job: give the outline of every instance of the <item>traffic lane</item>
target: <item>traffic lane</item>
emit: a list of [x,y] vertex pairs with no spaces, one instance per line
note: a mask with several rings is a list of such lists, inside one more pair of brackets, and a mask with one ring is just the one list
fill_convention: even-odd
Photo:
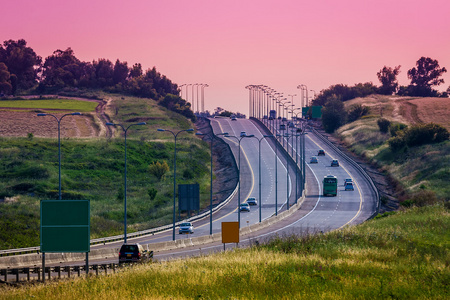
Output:
[[[350,206],[355,209],[355,213],[351,219],[343,225],[351,223],[359,223],[365,220],[370,214],[363,211],[363,207],[364,199],[370,198],[371,190],[365,185],[360,187],[359,182],[364,183],[365,181],[352,165],[351,165],[344,160],[338,158],[340,157],[337,153],[333,153],[332,149],[323,144],[320,144],[320,141],[315,141],[313,134],[307,138],[313,145],[310,144],[310,150],[314,147],[325,149],[327,158],[323,163],[323,156],[319,156],[319,164],[309,164],[315,169],[318,176],[322,177],[330,174],[335,175],[338,179],[338,195],[345,196],[345,201],[349,201],[351,203],[341,209],[347,208]],[[345,191],[343,184],[345,178],[352,178],[355,186],[355,191]],[[339,167],[331,167],[331,159],[339,159],[340,165]],[[339,215],[340,218],[348,216],[348,213]],[[326,162],[330,162],[328,166]]]
[[[220,125],[217,126],[221,132],[227,130],[236,134],[245,131],[248,135],[252,134],[261,139],[262,134],[256,126],[249,120],[229,121],[225,119],[215,119],[214,121]],[[259,154],[259,144],[257,139],[248,137],[241,140],[241,160],[243,153],[252,153],[249,155],[245,155],[247,160],[251,161],[250,165],[257,166],[259,162],[258,158]],[[277,163],[278,173],[286,169],[279,158],[275,157],[275,151],[269,147],[264,147],[267,141],[262,141],[262,149],[261,151],[262,161],[268,161],[270,156],[273,156],[274,162],[277,158]],[[277,179],[274,173],[274,169],[270,168],[268,163],[268,167],[264,170],[262,177],[270,171],[269,180],[271,180],[275,177],[278,182],[278,188],[281,185],[286,186],[286,180],[281,177]],[[255,171],[255,168],[249,170],[253,172],[251,176],[253,179],[253,188],[249,195],[243,195],[241,198],[241,202],[250,195],[254,195],[256,190],[255,185],[255,181],[259,183],[258,172]],[[233,144],[236,146],[233,152],[237,158],[239,154],[237,150],[237,142],[235,138],[228,139],[224,136],[224,140],[228,140],[233,150]],[[285,189],[280,189],[277,194],[277,199],[286,199],[286,194]],[[285,202],[286,201],[277,201],[279,210]],[[271,215],[270,210],[266,217]],[[273,182],[271,185],[274,186],[274,180]],[[242,172],[246,172],[243,169]]]
[[[361,204],[361,209],[359,215],[351,222],[354,224],[358,224],[368,219],[372,214],[376,212],[378,198],[377,200],[375,192],[370,184],[364,176],[356,169],[354,165],[349,163],[339,155],[335,157],[331,156],[328,160],[335,158],[339,159],[341,167],[348,172],[343,176],[338,177],[339,181],[343,188],[344,179],[351,178],[354,183],[355,192],[359,193],[362,200],[360,204]],[[327,145],[320,141],[322,140],[316,138],[315,140],[319,145],[329,154],[335,152]],[[323,156],[319,156],[319,163],[320,161]],[[312,139],[314,136],[312,133],[310,136]]]

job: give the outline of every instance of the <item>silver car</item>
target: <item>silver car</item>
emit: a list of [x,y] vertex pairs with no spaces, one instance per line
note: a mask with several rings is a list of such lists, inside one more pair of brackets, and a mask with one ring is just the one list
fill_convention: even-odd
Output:
[[181,223],[179,227],[179,234],[193,234],[194,232],[194,228],[192,224],[193,223],[187,222],[183,222],[185,223]]

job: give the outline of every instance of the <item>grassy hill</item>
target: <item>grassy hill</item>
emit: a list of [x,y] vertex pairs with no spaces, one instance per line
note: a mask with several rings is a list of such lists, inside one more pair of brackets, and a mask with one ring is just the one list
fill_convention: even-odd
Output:
[[450,144],[448,140],[441,143],[410,147],[399,152],[392,151],[389,147],[387,141],[391,137],[391,133],[381,133],[376,121],[381,117],[387,119],[393,124],[403,124],[410,126],[423,123],[432,122],[439,124],[450,130],[450,98],[417,98],[373,95],[368,97],[355,99],[345,102],[346,108],[357,103],[371,108],[370,114],[354,122],[345,125],[337,130],[336,135],[343,140],[350,150],[359,155],[365,156],[368,160],[377,165],[394,179],[397,186],[397,198],[406,205],[411,205],[411,197],[423,204],[431,203],[442,200],[448,201],[450,197]]
[[450,234],[450,222],[449,211],[442,204],[420,208],[414,208],[385,217],[372,220],[360,225],[321,235],[301,237],[292,236],[275,238],[260,246],[195,258],[141,265],[131,268],[125,268],[113,275],[50,282],[43,285],[31,285],[18,288],[0,287],[0,299],[122,299],[126,298],[141,299],[389,299],[448,299],[450,295],[448,287],[450,280]]
[[[25,116],[30,122],[23,120],[10,123],[19,132],[18,126],[24,126],[19,137],[4,136],[0,138],[0,249],[35,246],[39,245],[39,207],[41,199],[58,199],[58,149],[56,120],[51,117],[36,117],[36,107],[22,106],[20,110],[14,109],[23,104],[18,100],[13,109],[2,109],[13,121],[15,116]],[[156,104],[154,100],[114,95],[104,95],[108,101],[104,112],[110,121],[122,124],[126,127],[130,124],[138,122],[147,122],[146,126],[133,126],[127,133],[128,188],[127,193],[127,219],[130,232],[172,223],[173,175],[173,159],[174,147],[173,136],[166,132],[157,132],[157,127],[175,131],[194,127],[189,120]],[[75,138],[71,135],[73,128],[80,128],[78,123],[71,123],[75,118],[81,124],[91,124],[95,122],[104,127],[95,111],[86,111],[82,116],[67,117],[61,122],[63,127],[61,143],[62,157],[62,191],[63,199],[91,199],[91,237],[95,238],[123,233],[123,213],[124,138],[122,130],[118,127],[112,133],[112,139],[107,135]],[[209,146],[191,133],[182,133],[177,140],[177,183],[199,183],[201,188],[201,206],[209,205]],[[45,101],[46,109],[37,109],[46,112],[56,108],[65,112],[53,112],[58,117],[86,106],[86,101],[81,101],[73,106],[61,108],[61,99],[53,99],[55,107],[51,106],[52,101]],[[169,169],[162,181],[150,173],[148,166],[156,162],[167,162]],[[151,195],[156,189],[156,196],[152,200]],[[87,107],[95,109],[91,102]],[[107,132],[105,128],[101,132]],[[43,138],[37,136],[49,136]]]

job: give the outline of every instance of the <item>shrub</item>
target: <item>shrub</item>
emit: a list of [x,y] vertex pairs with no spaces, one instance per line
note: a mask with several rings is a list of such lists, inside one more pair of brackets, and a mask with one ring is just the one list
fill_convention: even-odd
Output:
[[377,123],[380,131],[384,133],[387,133],[390,125],[392,123],[388,120],[383,118],[381,118],[377,120]]
[[164,161],[163,163],[157,162],[156,163],[152,163],[149,167],[149,173],[153,175],[160,181],[164,178],[165,174],[169,171],[169,167],[167,163],[167,162]]
[[413,126],[406,131],[405,136],[406,142],[408,146],[417,146],[421,145],[441,142],[449,139],[449,133],[446,128],[438,124],[432,123],[428,123],[426,124],[422,124]]
[[194,172],[190,169],[185,169],[183,172],[183,178],[186,179],[193,179],[195,175]]
[[407,146],[406,141],[404,137],[402,136],[397,136],[389,139],[388,142],[390,149],[394,152],[398,152],[402,150]]
[[389,131],[391,136],[394,137],[398,135],[398,132],[407,128],[407,125],[406,125],[402,123],[391,123],[389,126]]
[[350,107],[348,111],[348,122],[353,122],[370,113],[370,108],[366,106],[362,106],[361,104],[355,104]]
[[418,207],[429,206],[427,205],[432,205],[438,202],[438,199],[436,195],[433,191],[429,190],[418,190],[420,191],[414,193],[409,200],[412,204]]
[[154,188],[150,188],[149,190],[148,188],[148,193],[150,200],[154,200],[156,196],[157,192],[158,191]]
[[123,200],[124,198],[124,187],[122,186],[120,186],[117,192],[116,197],[117,201],[119,201],[119,202]]

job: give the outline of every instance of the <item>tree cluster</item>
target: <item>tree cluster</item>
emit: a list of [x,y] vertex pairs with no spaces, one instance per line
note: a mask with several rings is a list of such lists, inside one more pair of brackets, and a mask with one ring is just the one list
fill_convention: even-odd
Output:
[[118,60],[114,63],[107,59],[99,59],[92,62],[84,62],[79,60],[70,47],[65,50],[56,50],[43,61],[27,44],[25,40],[21,39],[17,41],[9,40],[0,45],[0,94],[8,95],[32,89],[38,93],[56,93],[66,88],[80,88],[101,89],[105,91],[125,94],[140,97],[155,99],[162,105],[195,121],[195,117],[190,109],[190,105],[184,100],[179,97],[178,86],[165,76],[159,73],[154,66],[144,72],[139,62],[130,67],[127,62]]
[[[352,87],[342,84],[338,84],[331,86],[327,89],[321,91],[317,97],[313,100],[313,105],[323,106],[322,113],[322,124],[327,132],[332,132],[347,122],[352,122],[369,113],[369,108],[361,106],[353,106],[347,111],[340,105],[336,102],[341,101],[341,102],[378,93],[378,94],[391,95],[395,93],[399,95],[406,96],[439,97],[447,97],[450,92],[450,86],[446,92],[440,93],[432,88],[445,82],[441,77],[443,73],[447,72],[446,68],[441,68],[437,60],[425,57],[421,57],[416,63],[416,67],[408,70],[408,78],[411,79],[411,85],[399,87],[397,79],[401,66],[397,66],[393,68],[385,66],[376,74],[381,83],[380,88],[370,82],[366,83],[359,83]],[[387,128],[382,127],[387,131]]]

